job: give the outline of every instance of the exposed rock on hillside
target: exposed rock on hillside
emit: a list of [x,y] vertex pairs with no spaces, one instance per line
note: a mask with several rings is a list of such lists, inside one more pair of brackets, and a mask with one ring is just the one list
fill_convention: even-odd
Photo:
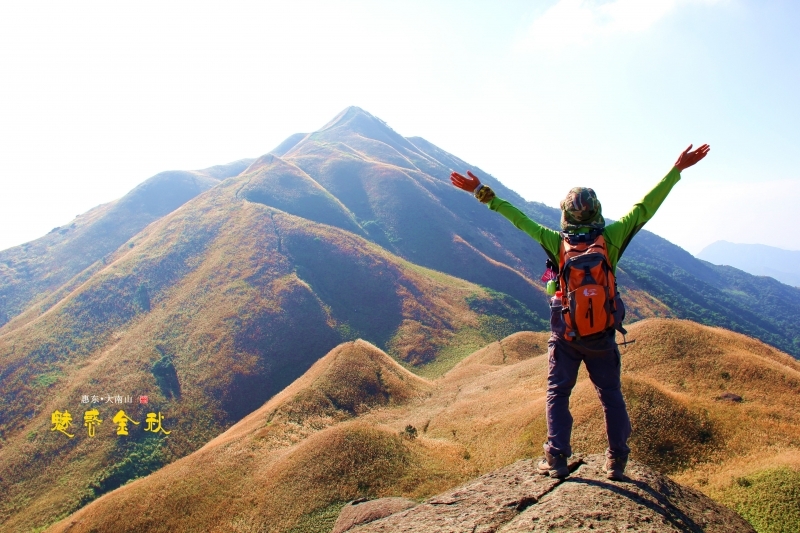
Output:
[[[743,518],[696,491],[680,485],[639,463],[630,462],[625,482],[608,481],[602,472],[603,455],[574,459],[569,466],[573,473],[563,481],[538,475],[533,460],[523,460],[475,479],[467,484],[432,498],[419,505],[370,522],[343,529],[341,523],[352,518],[353,506],[346,506],[334,530],[340,533],[393,532],[489,532],[508,533],[587,530],[600,531],[707,532],[750,532],[754,530]],[[380,508],[374,502],[371,507]]]
[[416,506],[417,504],[414,500],[398,497],[386,497],[372,500],[366,499],[358,499],[349,503],[342,509],[331,533],[343,533],[357,526],[371,522]]

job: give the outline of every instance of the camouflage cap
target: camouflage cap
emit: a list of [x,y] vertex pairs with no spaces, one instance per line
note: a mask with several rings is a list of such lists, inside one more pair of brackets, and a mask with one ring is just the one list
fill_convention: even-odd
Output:
[[561,208],[562,212],[561,223],[562,230],[568,232],[573,231],[579,228],[591,228],[602,229],[605,225],[601,205],[592,188],[577,187],[570,190],[566,197],[561,203]]

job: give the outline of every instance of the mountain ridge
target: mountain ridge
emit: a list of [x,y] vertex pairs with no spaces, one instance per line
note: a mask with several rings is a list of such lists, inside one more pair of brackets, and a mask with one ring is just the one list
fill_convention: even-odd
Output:
[[[309,185],[302,194],[294,182],[282,188],[283,199],[273,196],[263,202],[309,217],[317,208],[312,202],[334,202],[342,212],[339,223],[331,219],[321,219],[362,235],[406,260],[478,283],[516,298],[545,321],[548,311],[538,277],[546,256],[539,245],[450,185],[447,177],[452,167],[469,165],[418,137],[404,139],[381,120],[352,105],[315,133],[294,135],[279,146],[292,145],[283,155],[272,154],[308,175]],[[622,295],[635,304],[629,307],[630,320],[654,316],[677,316],[754,335],[800,357],[800,324],[786,318],[800,312],[796,293],[779,285],[699,261],[677,247],[643,229],[619,264]],[[472,170],[503,197],[513,202],[534,219],[552,227],[558,227],[558,210],[535,202],[527,202],[479,168]],[[3,293],[11,287],[0,282],[0,313],[8,320],[22,312],[23,299],[9,307]],[[509,269],[496,270],[497,263],[508,265]],[[285,202],[293,195],[291,207]]]
[[[418,137],[409,140],[414,150],[403,144],[400,151],[388,158],[380,150],[373,154],[389,165],[396,165],[398,153],[406,160],[393,170],[373,171],[385,179],[392,175],[403,179],[385,182],[384,189],[395,183],[413,182],[427,191],[425,196],[416,196],[406,205],[413,205],[418,214],[410,217],[397,216],[398,209],[388,207],[397,196],[412,196],[409,189],[376,190],[372,187],[354,188],[353,177],[358,175],[357,165],[347,164],[340,170],[336,168],[338,153],[332,140],[356,148],[365,141],[359,134],[342,132],[335,140],[331,136],[333,131],[359,119],[373,128],[383,127],[383,138],[398,135],[382,122],[359,108],[351,107],[344,111],[322,133],[309,135],[295,146],[286,156],[346,205],[356,218],[374,224],[370,238],[406,259],[511,294],[545,319],[548,312],[530,287],[541,295],[539,283],[531,285],[543,268],[545,254],[537,243],[521,232],[509,228],[508,223],[450,185],[448,177],[453,166],[463,171],[467,164]],[[634,301],[648,301],[641,296],[645,291],[657,300],[641,310],[630,308],[632,318],[639,319],[669,310],[669,315],[695,320],[708,325],[717,325],[759,337],[795,355],[800,357],[800,324],[789,318],[800,309],[797,304],[800,293],[770,282],[703,263],[673,244],[643,229],[632,242],[619,264],[623,295],[631,291]],[[534,202],[527,202],[490,175],[473,166],[473,171],[499,195],[512,201],[532,218],[551,227],[559,227],[559,210]],[[483,256],[507,265],[518,272],[526,282],[489,273],[481,260],[447,262],[448,257],[458,257],[458,245],[446,244],[455,233]],[[419,179],[416,173],[422,168],[429,178]],[[427,220],[424,231],[416,221],[420,219]],[[417,236],[425,231],[430,236],[422,241]],[[461,224],[456,228],[444,215]],[[428,247],[435,249],[436,253],[419,250]],[[435,237],[440,228],[446,228],[439,236]]]
[[[144,475],[195,450],[267,401],[341,341],[364,336],[385,348],[404,364],[422,366],[446,352],[454,365],[461,354],[516,328],[542,327],[519,306],[470,283],[412,265],[351,232],[301,218],[235,195],[247,177],[221,184],[148,227],[110,257],[109,263],[45,312],[0,335],[0,435],[5,443],[0,452],[0,520],[5,522],[29,513],[43,517],[69,512],[133,478]],[[90,441],[85,434],[72,440],[51,431],[51,412],[83,413],[82,395],[149,395],[149,405],[124,407],[130,416],[143,419],[147,409],[164,413],[171,434],[162,443],[139,432],[136,438],[115,440],[105,425],[106,440]],[[45,473],[48,468],[64,468],[73,482],[68,491],[48,483]],[[471,304],[490,305],[492,312],[477,314]]]
[[[395,482],[415,498],[524,453],[533,455],[544,421],[541,383],[524,381],[534,375],[544,382],[546,333],[513,333],[546,329],[550,310],[539,277],[545,254],[537,243],[449,183],[450,166],[462,161],[420,140],[403,142],[382,121],[357,108],[348,108],[326,131],[296,135],[285,155],[270,154],[241,163],[242,170],[154,221],[100,258],[59,287],[27,307],[0,330],[0,521],[39,527],[94,500],[101,501],[129,481],[170,466],[250,417],[339,344],[361,338],[408,370],[432,381],[445,374],[447,395],[426,406],[447,415],[390,420],[394,407],[368,401],[367,426],[359,415],[307,444],[294,463],[333,480],[330,493],[346,498],[358,491],[357,475],[339,487],[333,474],[313,463],[329,450],[350,462],[354,458],[337,447],[346,442],[369,455],[390,454],[383,489]],[[757,442],[792,450],[796,415],[763,407],[769,398],[782,405],[794,405],[797,379],[789,362],[766,368],[757,354],[776,350],[736,338],[737,349],[699,341],[728,338],[675,322],[660,333],[646,318],[684,316],[758,335],[778,346],[796,347],[795,288],[703,262],[645,230],[630,245],[617,273],[633,331],[642,335],[627,353],[637,355],[642,345],[663,344],[667,349],[650,349],[680,371],[649,363],[626,378],[634,415],[658,427],[647,415],[658,405],[661,415],[684,425],[681,432],[644,432],[639,451],[648,464],[687,476],[697,486],[714,475],[676,460],[695,444],[698,462],[714,462],[715,446],[734,441],[745,452],[753,447],[738,431],[701,410],[738,416],[736,409],[762,417],[751,422],[773,436],[758,435]],[[128,439],[114,439],[112,424],[105,422],[106,438],[89,441],[78,415],[74,420],[84,440],[71,440],[52,429],[51,412],[84,412],[81,396],[124,394],[149,396],[149,405],[126,408],[141,421],[148,409],[164,413],[170,436],[158,441],[140,431]],[[597,449],[599,439],[583,422],[600,417],[589,384],[576,386],[577,440],[585,449]],[[547,225],[557,219],[558,210],[519,199],[521,209]],[[746,401],[734,407],[709,396],[732,382]],[[516,436],[510,444],[487,446],[483,427]],[[513,202],[518,197],[480,169],[473,171]],[[298,409],[328,409],[324,394],[314,394]],[[705,374],[697,387],[679,380],[702,367]],[[398,437],[408,426],[420,429],[425,438]],[[46,472],[63,471],[64,485],[53,485]],[[762,385],[764,394],[742,394],[750,382]],[[480,396],[498,388],[515,398]],[[692,365],[675,355],[695,354]],[[374,129],[385,141],[364,136]],[[287,462],[281,477],[293,479]],[[408,405],[430,400],[423,393]],[[728,361],[736,358],[749,375]]]
[[53,229],[48,235],[25,244],[0,251],[0,328],[32,304],[46,299],[46,293],[55,291],[96,262],[102,260],[150,223],[166,215],[192,198],[216,185],[221,180],[240,173],[251,160],[239,160],[235,162],[197,171],[168,171],[159,173],[141,183],[120,199],[97,207],[78,217],[70,224]]
[[800,288],[800,251],[793,251],[760,244],[739,244],[721,240],[709,245],[697,254],[698,258],[716,265],[727,265],[749,273],[756,276],[769,276],[785,284]]

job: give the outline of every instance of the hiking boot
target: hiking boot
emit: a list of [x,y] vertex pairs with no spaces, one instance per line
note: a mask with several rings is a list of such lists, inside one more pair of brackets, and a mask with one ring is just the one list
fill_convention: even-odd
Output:
[[540,461],[538,465],[538,470],[540,474],[561,479],[566,477],[570,474],[567,463],[567,457],[562,454],[554,456],[545,451],[545,458]]
[[624,473],[627,463],[627,457],[616,457],[614,458],[607,458],[603,468],[604,472],[606,472],[606,477],[611,480],[615,480],[620,481],[624,480]]

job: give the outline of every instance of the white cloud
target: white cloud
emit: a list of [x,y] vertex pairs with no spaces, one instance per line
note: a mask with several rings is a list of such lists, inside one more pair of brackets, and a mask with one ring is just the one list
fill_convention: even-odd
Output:
[[600,2],[596,0],[559,0],[556,4],[534,21],[517,46],[523,50],[532,51],[560,49],[566,46],[591,44],[596,39],[616,34],[642,32],[647,30],[680,4],[695,3],[714,3],[720,0],[616,0],[608,2]]

